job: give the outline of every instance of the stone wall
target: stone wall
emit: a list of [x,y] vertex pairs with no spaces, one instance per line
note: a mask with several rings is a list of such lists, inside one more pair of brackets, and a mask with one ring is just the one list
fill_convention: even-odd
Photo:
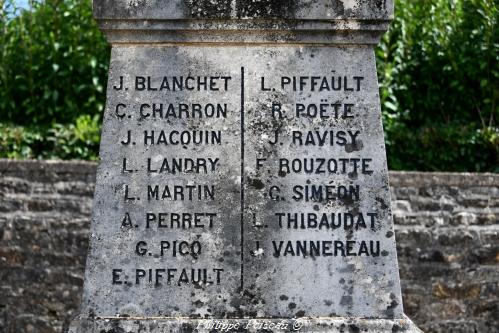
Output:
[[486,174],[395,172],[391,174],[393,209],[405,312],[426,332],[458,333],[471,332],[499,332],[499,175]]
[[[391,172],[393,202],[405,311],[425,332],[460,332],[496,333],[499,329],[499,175],[403,172]],[[96,164],[84,162],[47,162],[29,161],[17,162],[0,160],[0,333],[61,333],[77,309],[80,300]]]

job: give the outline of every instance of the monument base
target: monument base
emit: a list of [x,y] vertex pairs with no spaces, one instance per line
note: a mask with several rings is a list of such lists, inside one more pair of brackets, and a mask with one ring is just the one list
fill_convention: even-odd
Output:
[[396,332],[417,333],[422,333],[410,319],[406,317],[399,319],[371,319],[348,317],[308,318],[286,319],[268,319],[264,318],[254,319],[211,319],[171,318],[160,317],[150,318],[111,318],[90,318],[84,319],[80,318],[74,319],[68,333],[150,333],[191,332],[299,332],[303,333],[320,332],[342,333],[357,332],[390,333]]

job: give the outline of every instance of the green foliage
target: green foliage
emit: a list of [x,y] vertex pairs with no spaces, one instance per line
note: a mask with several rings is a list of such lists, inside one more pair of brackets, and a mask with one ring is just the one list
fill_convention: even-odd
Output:
[[51,159],[78,159],[97,160],[100,137],[100,116],[82,115],[76,119],[76,123],[64,125],[60,124],[53,124],[49,129],[36,127],[8,126],[0,124],[0,158],[30,159],[34,158]]
[[17,158],[68,158],[97,159],[100,129],[100,115],[104,108],[109,52],[109,47],[92,17],[91,0],[59,0],[29,1],[30,10],[17,9],[11,0],[0,0],[0,157]]
[[387,136],[387,146],[390,169],[419,170],[486,171],[499,172],[499,33],[498,29],[499,5],[496,0],[396,0],[396,18],[377,50],[378,65],[384,123]]
[[[33,10],[22,10],[19,15],[9,18],[9,9],[5,10],[0,21],[3,32],[0,36],[0,110],[3,122],[10,122],[23,125],[49,126],[55,120],[61,123],[70,123],[83,113],[92,115],[100,113],[103,109],[105,100],[104,89],[109,58],[109,48],[93,20],[90,0],[47,0],[29,2]],[[13,8],[9,0],[7,6]]]
[[26,131],[23,127],[13,126],[6,126],[0,123],[0,158],[4,158],[25,159],[34,157],[33,147],[41,145],[43,142],[43,138],[38,131]]
[[98,156],[98,152],[100,137],[100,119],[99,115],[92,116],[84,115],[77,118],[75,125],[71,124],[65,126],[60,124],[55,124],[48,132],[47,141],[52,143],[52,149],[48,152],[44,152],[44,158],[48,158],[77,159],[75,158],[96,160]]

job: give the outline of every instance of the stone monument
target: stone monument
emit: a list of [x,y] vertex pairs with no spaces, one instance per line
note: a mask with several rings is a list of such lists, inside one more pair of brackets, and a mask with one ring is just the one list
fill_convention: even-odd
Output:
[[403,313],[391,209],[374,49],[393,16],[392,0],[275,1],[265,0],[94,0],[94,15],[112,47],[110,68],[88,257],[80,315],[73,322],[69,332],[84,333],[299,331],[304,332],[420,332]]

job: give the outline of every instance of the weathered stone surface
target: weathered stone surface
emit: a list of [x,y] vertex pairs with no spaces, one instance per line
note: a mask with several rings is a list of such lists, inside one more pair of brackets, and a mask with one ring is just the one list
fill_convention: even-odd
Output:
[[[385,159],[379,157],[383,144],[377,94],[374,57],[371,48],[307,48],[303,50],[283,47],[214,48],[208,53],[198,47],[114,47],[109,82],[119,82],[119,74],[128,73],[123,83],[131,89],[117,94],[110,90],[102,140],[100,173],[98,173],[92,247],[89,261],[87,293],[83,301],[83,313],[110,316],[118,313],[133,316],[189,315],[218,317],[251,316],[291,317],[296,316],[333,316],[398,317],[402,314],[395,246],[388,208],[389,198]],[[180,76],[185,69],[202,76],[217,75],[229,78],[227,92],[159,94],[155,92],[137,92],[132,89],[136,76],[163,73]],[[153,119],[150,107],[139,110],[143,102],[156,101],[161,95],[164,100],[195,103],[227,103],[227,117],[216,119]],[[181,269],[186,267],[209,268],[211,279],[215,279],[214,269],[222,269],[221,282],[195,288],[176,279],[177,288],[160,282],[157,286],[137,285],[136,269]],[[344,81],[353,77],[362,77],[354,91],[328,92],[301,92],[279,91],[280,76],[318,75],[325,72]],[[197,230],[158,229],[158,216],[147,229],[144,215],[161,212],[217,214],[212,228],[207,227],[208,219],[203,218],[204,227]],[[297,241],[357,241],[351,251],[358,253],[361,240],[367,243],[365,256],[347,255],[325,248],[315,257],[309,254],[295,255]],[[190,183],[214,185],[215,199],[160,200],[164,187]],[[222,144],[194,145],[158,145],[157,139],[163,129],[167,134],[177,131],[188,135],[220,132]],[[172,158],[194,158],[218,161],[212,172],[159,174],[158,170],[166,160],[171,166]],[[176,259],[155,257],[160,242],[177,240],[200,241],[203,254]],[[313,186],[325,187],[328,183],[349,192],[350,186],[359,186],[357,199],[353,196],[340,199],[304,200],[300,197]],[[295,117],[294,104],[321,103],[328,106],[328,118]],[[357,226],[340,225],[341,215],[336,215],[335,227],[318,227],[322,214],[327,214],[331,226],[333,222],[331,213],[348,213],[363,217]],[[318,222],[307,230],[299,225],[289,227],[287,214],[303,213],[317,215]],[[351,102],[351,119],[334,118],[330,103]],[[129,285],[110,285],[112,269],[121,269],[128,278]],[[114,104],[129,104],[128,116],[121,120],[114,116]],[[272,103],[281,103],[287,119],[279,121],[272,116]],[[139,257],[135,250],[136,244],[146,240],[151,254]],[[330,136],[339,131],[355,133],[356,137],[339,144],[340,138]],[[121,222],[128,212],[135,228],[120,228]],[[127,138],[129,130],[136,146],[115,144]],[[297,163],[315,163],[315,169],[308,173]],[[123,202],[123,191],[127,185],[129,189],[128,196],[140,198]],[[241,198],[240,171],[244,169],[244,198]],[[122,173],[123,158],[135,173]],[[262,77],[266,78],[265,85],[276,91],[261,92]],[[159,186],[159,194],[151,195],[147,188]],[[152,85],[160,86],[161,78],[153,75]],[[316,135],[326,138],[324,146],[318,144]],[[314,142],[306,144],[307,134],[313,134]],[[346,167],[340,167],[340,159],[347,159]],[[281,198],[277,201],[268,198],[273,193]],[[155,132],[155,141],[144,137]],[[351,163],[353,157],[358,159],[358,167]],[[287,243],[294,248],[285,254]],[[245,211],[241,226],[241,207]],[[331,161],[329,167],[319,160]],[[233,294],[243,293],[236,301]],[[165,304],[163,299],[176,299]]]
[[110,43],[116,45],[172,43],[203,44],[215,43],[227,45],[234,44],[261,44],[265,43],[306,45],[311,44],[377,44],[381,35],[386,31],[393,14],[393,0],[374,1],[354,0],[320,1],[232,0],[201,1],[179,0],[165,2],[161,1],[138,1],[108,0],[106,1],[94,1],[94,12],[100,27],[105,33]]

